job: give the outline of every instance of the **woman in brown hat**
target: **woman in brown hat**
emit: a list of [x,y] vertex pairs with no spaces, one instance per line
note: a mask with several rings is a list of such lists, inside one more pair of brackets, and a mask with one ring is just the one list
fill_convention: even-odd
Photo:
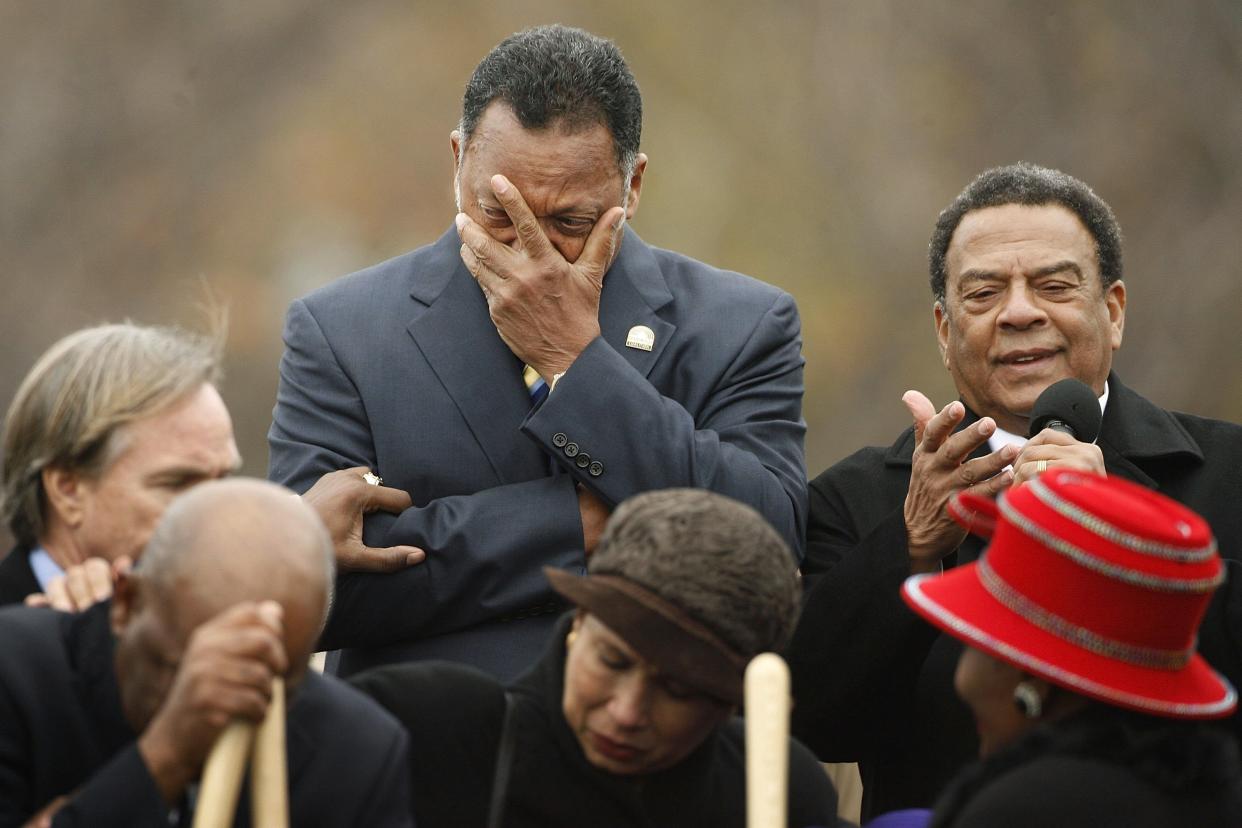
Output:
[[[543,658],[507,692],[492,678],[460,665],[418,664],[379,668],[353,680],[403,722],[411,737],[412,800],[417,823],[424,828],[439,826],[744,826],[746,817],[743,729],[735,714],[742,697],[742,674],[752,656],[784,646],[799,611],[794,561],[781,537],[751,508],[713,493],[686,489],[654,492],[634,497],[616,509],[583,577],[546,569],[552,587],[577,608],[562,619]],[[790,741],[788,825],[836,825],[836,794],[819,764],[803,746]]]
[[963,494],[950,505],[954,519],[992,541],[980,561],[939,576],[917,576],[904,583],[903,598],[924,619],[967,644],[954,676],[956,689],[975,715],[983,760],[963,773],[938,802],[931,825],[946,826],[1242,826],[1242,777],[1236,745],[1225,732],[1199,720],[1227,717],[1236,707],[1236,691],[1195,652],[1195,635],[1212,593],[1223,579],[1222,564],[1206,521],[1180,504],[1128,481],[1071,471],[1052,471],[994,501]]

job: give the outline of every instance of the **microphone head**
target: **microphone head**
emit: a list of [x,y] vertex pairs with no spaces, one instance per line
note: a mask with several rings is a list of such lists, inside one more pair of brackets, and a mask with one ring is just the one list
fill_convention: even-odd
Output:
[[1077,379],[1067,378],[1051,385],[1040,394],[1032,409],[1029,436],[1033,437],[1051,424],[1059,430],[1065,431],[1081,442],[1094,442],[1100,430],[1102,418],[1098,397],[1090,387]]

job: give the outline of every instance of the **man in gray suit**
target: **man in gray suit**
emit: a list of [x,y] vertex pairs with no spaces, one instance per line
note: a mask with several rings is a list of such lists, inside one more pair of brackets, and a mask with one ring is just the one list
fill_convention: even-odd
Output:
[[412,497],[413,505],[397,516],[375,515],[366,524],[368,543],[424,549],[427,560],[397,572],[343,574],[323,646],[342,649],[340,672],[402,659],[443,658],[472,663],[506,680],[536,657],[560,607],[540,571],[545,564],[581,572],[611,507],[641,490],[691,486],[711,489],[750,504],[767,518],[795,550],[801,550],[805,515],[800,327],[792,297],[763,283],[648,246],[624,226],[637,212],[647,158],[639,150],[642,98],[615,44],[581,31],[553,25],[523,32],[504,40],[478,65],[466,89],[460,126],[451,134],[459,212],[454,227],[428,246],[347,277],[292,303],[288,314],[278,396],[270,436],[272,479],[302,491],[328,470],[366,466]]

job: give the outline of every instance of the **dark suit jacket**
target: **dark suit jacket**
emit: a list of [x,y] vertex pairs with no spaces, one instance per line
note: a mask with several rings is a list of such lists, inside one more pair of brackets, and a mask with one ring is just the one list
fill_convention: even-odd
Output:
[[[73,799],[56,815],[55,826],[168,826],[168,811],[137,749],[136,736],[123,717],[113,662],[114,647],[108,617],[110,602],[105,601],[78,615],[18,606],[0,610],[0,789],[0,826],[17,826],[56,797],[70,793]],[[310,673],[291,696],[286,730],[292,826],[412,826],[408,796],[407,739],[395,720],[366,698],[332,678]],[[248,810],[243,803],[239,824],[248,823]]]
[[[803,614],[788,653],[796,702],[792,716],[793,732],[826,761],[861,761],[864,786],[864,817],[904,807],[929,807],[948,779],[978,752],[972,717],[953,691],[952,679],[961,645],[919,620],[903,603],[898,591],[909,570],[903,509],[914,447],[913,430],[907,428],[890,448],[864,448],[830,468],[812,482]],[[1204,515],[1212,526],[1229,569],[1229,582],[1217,592],[1200,633],[1200,651],[1236,684],[1242,679],[1242,511],[1235,503],[1242,486],[1242,426],[1159,409],[1110,375],[1110,395],[1098,441],[1109,473],[1141,483],[1182,502]],[[945,563],[946,568],[977,559],[983,544],[972,536]],[[978,417],[969,411],[964,427]]]
[[26,596],[42,591],[29,562],[29,550],[18,545],[0,560],[0,606],[18,603],[22,603]]
[[[764,283],[653,248],[630,231],[604,281],[600,314],[601,337],[588,346],[544,403],[532,412],[519,361],[498,336],[480,288],[460,261],[458,236],[452,228],[438,242],[333,283],[292,304],[287,317],[277,402],[270,434],[270,478],[303,492],[328,470],[367,464],[391,485],[408,491],[415,505],[399,516],[371,515],[364,535],[371,545],[413,544],[427,550],[426,562],[395,574],[342,575],[324,646],[356,648],[342,655],[343,666],[422,658],[466,661],[508,681],[538,657],[558,604],[540,569],[546,565],[581,571],[585,562],[575,483],[586,487],[611,506],[641,491],[679,486],[708,488],[750,504],[767,517],[796,551],[800,549],[805,514],[800,327],[792,297]],[[655,333],[651,352],[626,346],[627,333],[638,324]]]

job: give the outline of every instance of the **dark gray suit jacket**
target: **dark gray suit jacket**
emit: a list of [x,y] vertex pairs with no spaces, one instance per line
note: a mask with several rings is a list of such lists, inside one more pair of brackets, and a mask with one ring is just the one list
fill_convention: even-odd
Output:
[[[364,533],[370,545],[414,544],[427,550],[426,562],[393,575],[351,574],[339,578],[337,601],[322,644],[345,649],[342,672],[389,661],[436,658],[468,662],[507,681],[538,657],[558,605],[540,570],[545,565],[580,571],[585,563],[575,484],[582,484],[611,506],[641,491],[681,486],[703,487],[755,506],[800,552],[805,514],[800,326],[793,298],[774,287],[648,246],[630,230],[604,282],[600,313],[601,337],[588,346],[544,403],[532,412],[519,361],[497,335],[481,291],[460,260],[457,231],[450,229],[438,242],[333,283],[292,304],[287,317],[278,396],[270,435],[270,478],[302,492],[325,472],[356,465],[369,465],[389,484],[409,491],[415,505],[399,516],[372,515]],[[651,328],[655,342],[651,352],[626,347],[627,333],[637,324]]]
[[[19,825],[59,795],[71,796],[54,821],[55,826],[114,826],[128,828],[169,825],[169,808],[164,804],[137,748],[136,735],[123,717],[114,665],[114,645],[108,617],[111,601],[102,602],[78,615],[25,607],[0,609],[0,794],[0,828]],[[400,828],[412,825],[408,788],[407,739],[399,724],[370,700],[335,679],[310,673],[290,696],[286,732],[291,826],[373,825]],[[239,824],[248,824],[247,809],[241,806]]]
[[[804,609],[788,653],[795,703],[792,715],[792,731],[825,761],[861,761],[864,787],[864,818],[900,808],[930,807],[946,782],[978,752],[972,716],[953,691],[953,675],[961,645],[922,621],[904,605],[898,590],[909,573],[903,506],[911,472],[913,430],[907,428],[890,447],[867,447],[835,464],[811,483]],[[1242,426],[1163,410],[1128,388],[1113,373],[1109,378],[1110,394],[1098,441],[1108,473],[1146,485],[1195,509],[1209,521],[1227,565],[1229,581],[1218,590],[1200,630],[1199,651],[1237,685],[1242,679],[1242,510],[1235,505],[1242,488]],[[976,560],[984,545],[972,535],[945,562],[946,568]],[[1228,724],[1238,733],[1242,719],[1235,715]],[[978,418],[969,410],[962,429]]]

